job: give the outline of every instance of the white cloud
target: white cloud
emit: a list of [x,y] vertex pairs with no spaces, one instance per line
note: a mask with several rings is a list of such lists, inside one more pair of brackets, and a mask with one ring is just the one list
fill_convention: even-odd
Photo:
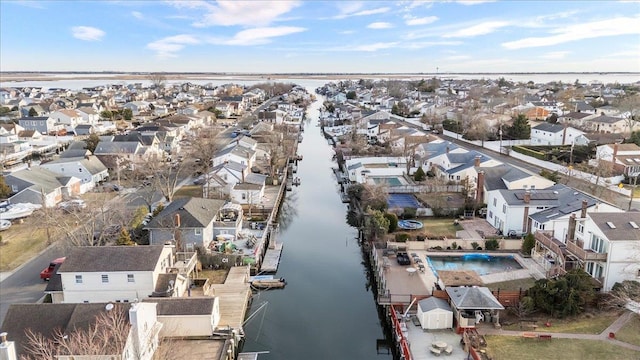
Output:
[[131,14],[134,18],[141,20],[144,19],[144,15],[141,13],[137,11],[132,11]]
[[169,3],[178,8],[187,8],[199,10],[204,10],[205,14],[201,19],[192,24],[197,27],[224,26],[242,25],[245,26],[261,26],[270,24],[280,16],[287,13],[296,7],[300,5],[300,1],[237,1],[219,0],[214,3],[202,1],[171,1]]
[[366,16],[387,13],[392,9],[388,7],[382,7],[378,8],[361,10],[364,4],[363,2],[340,2],[338,4],[339,14],[333,17],[335,19],[342,19],[350,17],[359,16]]
[[567,25],[554,29],[550,31],[553,35],[542,37],[531,37],[509,42],[502,43],[502,46],[508,49],[517,49],[535,47],[539,47],[555,45],[578,40],[610,36],[615,36],[636,34],[640,34],[640,29],[637,25],[640,21],[640,16],[636,16],[635,18],[627,17],[610,18],[605,20],[590,22],[585,22],[573,25]]
[[361,45],[350,48],[344,50],[353,51],[374,52],[379,50],[391,48],[396,47],[397,43],[393,42],[388,42],[386,43],[381,42],[377,43]]
[[490,21],[478,24],[455,31],[453,33],[442,35],[446,38],[453,37],[472,37],[476,36],[489,34],[503,27],[510,25],[510,23],[505,21]]
[[284,36],[292,34],[306,31],[307,29],[300,27],[280,26],[282,27],[266,27],[249,29],[238,32],[233,38],[224,40],[216,39],[211,39],[210,42],[219,44],[230,45],[237,45],[241,46],[265,44],[271,42],[272,38]]
[[556,60],[565,58],[571,52],[567,51],[554,51],[556,52],[551,52],[544,54],[543,53],[539,58]]
[[100,41],[106,33],[102,30],[94,27],[84,26],[76,26],[71,28],[72,33],[73,37],[81,40],[90,41]]
[[440,19],[436,16],[427,16],[429,17],[417,18],[410,18],[405,21],[406,25],[411,26],[422,25],[426,25],[434,22]]
[[463,44],[463,42],[459,41],[428,41],[424,42],[411,42],[403,44],[402,48],[411,49],[421,49],[426,47],[443,46],[455,46]]
[[470,56],[466,55],[452,55],[454,56],[449,56],[442,59],[446,60],[457,61],[461,60],[465,60],[470,59]]
[[183,49],[187,45],[195,45],[200,43],[200,40],[191,35],[182,34],[168,37],[149,43],[146,47],[151,50],[155,51],[158,57],[165,58],[175,57],[178,55],[176,53]]
[[473,5],[477,5],[479,4],[495,2],[495,0],[457,0],[459,1],[455,1],[460,4],[469,6]]
[[367,28],[372,29],[385,29],[392,28],[393,26],[393,25],[387,22],[375,22],[368,25],[367,24]]

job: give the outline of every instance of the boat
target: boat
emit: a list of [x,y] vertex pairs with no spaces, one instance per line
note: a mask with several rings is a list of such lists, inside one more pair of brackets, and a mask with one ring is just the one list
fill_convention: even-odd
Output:
[[8,229],[12,225],[11,221],[7,220],[0,220],[0,231],[3,231]]
[[275,289],[284,288],[286,284],[285,278],[276,278],[272,275],[256,275],[258,276],[253,276],[249,278],[249,282],[252,287],[258,289]]
[[398,221],[398,227],[402,229],[409,230],[413,230],[420,229],[424,226],[422,222],[415,220],[402,220]]
[[10,204],[0,210],[0,220],[9,220],[23,218],[29,216],[36,210],[40,209],[42,206],[37,204],[25,203],[17,203],[13,204]]

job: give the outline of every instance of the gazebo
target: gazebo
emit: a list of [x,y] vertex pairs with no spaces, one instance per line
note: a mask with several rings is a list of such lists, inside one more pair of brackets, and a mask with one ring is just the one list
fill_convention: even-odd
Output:
[[505,309],[487,287],[481,287],[473,286],[471,287],[446,287],[445,289],[450,299],[453,306],[454,319],[456,320],[456,328],[458,332],[462,332],[466,328],[475,328],[477,323],[484,322],[492,322],[498,326],[499,324],[499,311]]

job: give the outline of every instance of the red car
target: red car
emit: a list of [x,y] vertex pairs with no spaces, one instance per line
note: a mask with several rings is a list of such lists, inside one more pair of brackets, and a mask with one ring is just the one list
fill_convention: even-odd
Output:
[[42,270],[40,274],[40,278],[45,281],[48,281],[51,277],[56,266],[63,263],[65,259],[65,257],[61,257],[61,258],[54,259],[49,265],[48,267]]

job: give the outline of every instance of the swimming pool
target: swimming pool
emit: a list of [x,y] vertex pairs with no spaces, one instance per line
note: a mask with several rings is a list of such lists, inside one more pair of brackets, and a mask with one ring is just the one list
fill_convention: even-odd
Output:
[[523,268],[512,255],[500,256],[494,256],[486,254],[467,254],[455,256],[428,256],[427,261],[434,273],[440,270],[473,270],[481,276],[496,273],[521,269]]
[[379,185],[381,184],[386,185],[391,187],[398,186],[403,186],[402,182],[398,178],[394,177],[374,177],[376,178],[372,178],[375,183],[375,184]]

